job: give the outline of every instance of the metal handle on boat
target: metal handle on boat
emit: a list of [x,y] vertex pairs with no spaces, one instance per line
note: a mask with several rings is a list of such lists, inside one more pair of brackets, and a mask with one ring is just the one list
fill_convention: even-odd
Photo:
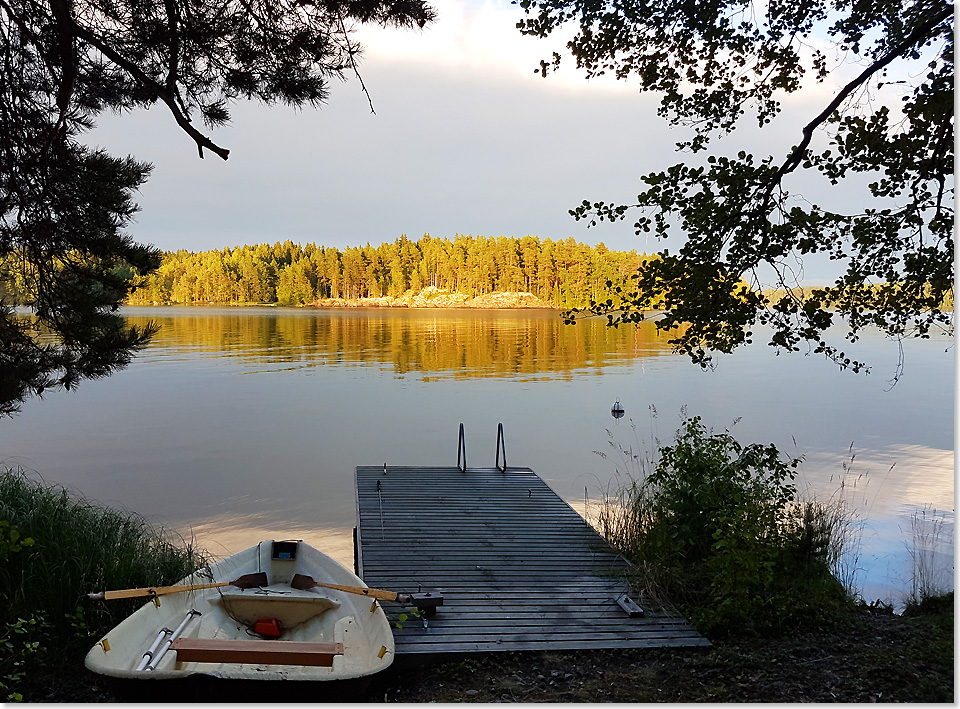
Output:
[[[459,429],[458,454],[457,466],[462,472],[466,472],[467,466],[465,443],[464,425],[461,421]],[[462,455],[462,466],[461,463],[461,453]]]
[[[499,422],[498,427],[496,461],[496,467],[502,472],[506,472],[507,462],[504,437],[503,424]],[[500,456],[501,450],[503,453],[503,466],[500,465]]]
[[184,631],[189,623],[196,617],[202,614],[193,608],[187,615],[178,627],[172,632],[162,644],[160,648],[144,667],[144,670],[149,671],[155,670],[157,665],[167,652],[172,644]]
[[152,660],[157,649],[167,636],[174,632],[168,628],[164,627],[158,633],[157,637],[149,648],[144,654],[140,662],[136,668],[136,671],[140,671],[144,670],[148,663]]

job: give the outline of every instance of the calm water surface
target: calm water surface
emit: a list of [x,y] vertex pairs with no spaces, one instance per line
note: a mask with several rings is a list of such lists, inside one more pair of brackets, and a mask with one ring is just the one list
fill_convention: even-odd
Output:
[[[897,345],[874,333],[847,350],[874,365],[870,376],[843,373],[817,356],[776,355],[769,347],[755,346],[721,358],[716,371],[704,372],[667,348],[650,325],[612,330],[597,321],[564,327],[554,313],[534,311],[323,311],[265,308],[128,308],[131,321],[155,320],[163,326],[154,343],[126,370],[106,379],[27,403],[18,418],[0,423],[0,460],[36,471],[43,479],[75,489],[90,499],[134,510],[220,555],[242,549],[264,538],[300,538],[326,549],[352,566],[351,530],[355,522],[353,475],[356,465],[455,465],[459,422],[465,423],[469,466],[494,465],[497,423],[504,423],[509,464],[531,467],[580,512],[589,515],[618,472],[618,447],[648,452],[657,438],[667,444],[680,423],[682,407],[719,431],[727,427],[742,442],[776,443],[785,453],[804,456],[800,486],[821,498],[841,493],[864,522],[856,578],[864,598],[899,601],[910,586],[910,552],[915,514],[942,526],[936,558],[949,588],[953,583],[954,450],[953,354],[949,338],[905,343],[906,375],[893,389],[889,385],[898,354]],[[613,420],[609,407],[619,398],[628,416]]]

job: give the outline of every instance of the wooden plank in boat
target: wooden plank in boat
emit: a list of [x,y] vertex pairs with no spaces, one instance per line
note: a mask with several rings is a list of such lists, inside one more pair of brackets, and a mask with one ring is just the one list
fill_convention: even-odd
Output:
[[178,638],[171,645],[171,649],[176,651],[178,662],[232,663],[249,664],[272,664],[331,667],[335,656],[344,654],[343,643],[319,643],[276,640],[231,640],[192,638]]

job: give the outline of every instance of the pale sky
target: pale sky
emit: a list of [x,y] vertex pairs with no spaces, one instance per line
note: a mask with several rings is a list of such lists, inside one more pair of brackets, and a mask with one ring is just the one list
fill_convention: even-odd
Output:
[[[566,57],[567,70],[544,79],[533,70],[563,44],[560,38],[542,40],[521,36],[515,25],[523,12],[507,0],[437,0],[438,22],[422,31],[364,28],[358,33],[366,53],[359,68],[374,103],[374,116],[355,77],[333,86],[328,104],[318,110],[242,104],[232,107],[232,125],[208,134],[232,153],[226,163],[210,153],[200,161],[193,141],[179,130],[162,107],[134,114],[103,116],[90,140],[116,155],[130,154],[154,164],[154,172],[138,199],[142,209],[130,231],[141,241],[166,250],[185,249],[199,251],[243,244],[289,240],[339,247],[392,241],[402,234],[453,238],[457,234],[575,239],[616,249],[662,250],[663,242],[634,235],[631,220],[589,228],[567,214],[584,199],[630,203],[641,190],[640,175],[682,161],[673,144],[688,136],[656,115],[657,96],[640,94],[633,84],[608,80],[587,82]],[[800,127],[819,112],[832,87],[817,87],[814,97],[792,98],[774,127],[728,139],[723,151],[735,153],[742,145],[757,155],[772,153],[782,157],[800,138]]]

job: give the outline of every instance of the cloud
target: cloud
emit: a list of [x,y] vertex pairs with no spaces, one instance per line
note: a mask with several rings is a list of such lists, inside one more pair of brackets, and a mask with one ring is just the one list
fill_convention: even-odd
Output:
[[562,35],[542,40],[521,35],[515,24],[525,16],[519,6],[503,0],[486,0],[479,2],[464,0],[432,0],[438,14],[437,22],[425,29],[401,31],[372,25],[359,28],[357,35],[365,49],[365,61],[389,60],[393,61],[429,63],[438,70],[465,75],[495,75],[499,77],[532,77],[541,59],[549,58],[551,50],[563,48]]
[[232,125],[212,137],[232,151],[226,164],[211,156],[199,161],[193,143],[178,131],[162,108],[121,116],[104,116],[92,138],[116,154],[129,153],[154,163],[155,170],[140,199],[143,209],[133,230],[139,239],[163,248],[200,250],[237,244],[289,239],[339,246],[391,241],[401,234],[447,236],[463,233],[605,240],[613,248],[634,248],[638,242],[627,225],[588,231],[567,213],[584,198],[629,200],[635,197],[644,165],[654,166],[670,153],[670,132],[654,114],[652,103],[625,85],[606,86],[535,76],[530,68],[540,49],[534,42],[523,56],[512,47],[531,43],[514,29],[516,18],[503,9],[444,0],[439,25],[421,33],[365,29],[361,38],[368,49],[360,69],[377,111],[372,114],[356,79],[332,87],[330,103],[317,111],[243,103],[234,107]]

